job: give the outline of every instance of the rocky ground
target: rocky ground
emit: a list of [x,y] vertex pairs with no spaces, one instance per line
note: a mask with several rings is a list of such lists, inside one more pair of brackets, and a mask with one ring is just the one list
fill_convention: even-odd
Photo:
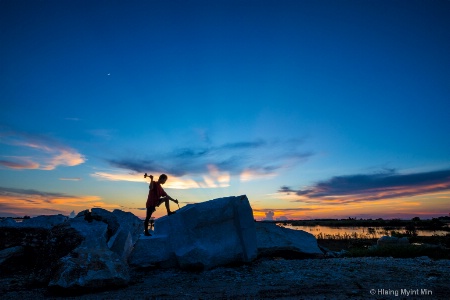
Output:
[[[262,258],[248,265],[217,268],[202,272],[192,272],[176,270],[152,269],[132,270],[132,283],[127,288],[75,296],[64,295],[64,299],[350,299],[449,299],[450,291],[450,260],[432,260],[427,257],[410,259],[372,258],[341,258],[289,260],[273,258],[272,259]],[[2,299],[61,299],[62,296],[50,295],[46,288],[33,287],[23,275],[4,278],[0,280],[0,292]]]

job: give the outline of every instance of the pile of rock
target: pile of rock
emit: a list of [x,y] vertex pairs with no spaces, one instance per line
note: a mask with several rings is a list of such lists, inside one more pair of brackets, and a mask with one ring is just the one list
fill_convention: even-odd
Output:
[[143,229],[142,221],[132,214],[118,210],[110,212],[100,208],[94,208],[90,211],[85,211],[79,214],[76,218],[70,219],[61,215],[53,216],[41,216],[18,223],[11,219],[6,219],[0,223],[1,230],[0,235],[0,268],[4,271],[16,272],[18,268],[28,268],[30,272],[34,274],[37,280],[48,285],[51,289],[58,289],[82,291],[121,286],[127,285],[129,281],[129,273],[127,260],[133,246]]
[[131,213],[115,210],[111,212],[98,208],[81,212],[73,220],[61,215],[36,217],[17,224],[12,218],[0,222],[0,270],[28,267],[41,282],[56,290],[84,292],[99,289],[115,288],[128,285],[130,279],[129,266],[142,268],[151,266],[172,267],[194,270],[205,270],[224,265],[251,262],[259,256],[277,256],[293,258],[319,256],[323,254],[314,236],[308,233],[279,227],[272,223],[262,223],[254,221],[252,209],[246,196],[222,198],[185,206],[172,215],[156,219],[153,235],[149,237],[143,235],[143,222]]
[[221,198],[197,204],[190,204],[178,210],[176,214],[160,218],[155,221],[155,230],[152,237],[139,239],[130,258],[130,264],[134,266],[146,266],[158,264],[164,267],[178,266],[184,269],[210,269],[217,266],[237,262],[249,262],[257,257],[256,236],[255,224],[251,207],[246,196]]
[[210,269],[221,265],[250,262],[259,256],[265,256],[293,258],[322,256],[323,252],[318,247],[316,238],[311,234],[298,230],[293,230],[280,227],[272,223],[255,222],[250,204],[246,196],[220,198],[202,203],[188,205],[179,210],[173,215],[157,219],[155,223],[155,230],[152,236],[139,239],[129,260],[130,265],[134,267],[158,266],[200,270]]

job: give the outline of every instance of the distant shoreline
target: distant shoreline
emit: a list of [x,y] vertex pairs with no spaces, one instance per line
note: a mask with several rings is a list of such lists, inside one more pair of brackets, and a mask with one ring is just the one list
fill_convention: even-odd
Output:
[[391,220],[378,219],[374,220],[370,219],[325,219],[303,220],[269,220],[257,221],[260,222],[267,222],[286,225],[288,224],[292,226],[309,226],[314,227],[314,226],[337,227],[376,227],[399,228],[413,224],[417,229],[424,230],[440,230],[450,232],[450,217],[442,217],[423,220],[418,219],[414,221],[412,220],[390,219]]

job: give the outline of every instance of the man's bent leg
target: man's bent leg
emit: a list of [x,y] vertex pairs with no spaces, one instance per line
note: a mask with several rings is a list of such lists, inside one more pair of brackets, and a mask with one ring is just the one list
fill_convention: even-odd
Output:
[[167,197],[164,198],[165,205],[167,212],[168,215],[170,215],[174,213],[175,212],[171,212],[170,209],[169,198]]
[[164,198],[165,205],[167,212],[167,214],[170,214],[170,209],[169,198],[167,197]]

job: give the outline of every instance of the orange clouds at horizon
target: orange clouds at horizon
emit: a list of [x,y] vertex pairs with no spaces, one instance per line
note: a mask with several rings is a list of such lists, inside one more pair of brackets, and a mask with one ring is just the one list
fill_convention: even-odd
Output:
[[[264,208],[262,204],[253,207],[255,218],[259,220],[267,219],[267,213],[270,212],[269,218],[278,219],[330,219],[354,217],[361,218],[385,218],[389,219],[396,218],[409,219],[415,216],[430,218],[449,215],[450,211],[449,198],[450,200],[450,192],[445,191],[441,192],[433,192],[423,194],[384,199],[371,199],[355,201],[346,201],[344,196],[336,197],[335,202],[318,198],[313,202],[306,202],[298,201],[298,196],[294,194],[271,194],[273,201],[279,201],[280,204],[271,206],[271,208]],[[301,203],[291,208],[291,203]]]
[[115,209],[120,207],[114,204],[109,204],[102,200],[101,197],[88,195],[82,196],[78,196],[53,193],[41,193],[37,191],[25,190],[3,189],[0,193],[0,210],[3,216],[18,216],[20,217],[26,215],[33,216],[42,215],[61,214],[68,215],[72,211],[77,212],[95,207],[100,207],[106,209]]
[[[333,219],[353,217],[362,218],[404,218],[408,219],[417,216],[424,218],[429,218],[448,215],[450,209],[449,205],[450,195],[446,181],[442,183],[413,186],[398,186],[385,188],[384,190],[370,189],[375,194],[370,194],[368,189],[364,190],[364,194],[357,191],[346,195],[329,195],[309,197],[288,191],[265,195],[263,200],[255,199],[251,194],[247,195],[253,208],[254,216],[256,220],[271,219],[318,219],[329,218]],[[8,214],[17,216],[62,213],[67,215],[73,210],[78,211],[95,207],[101,207],[105,209],[125,208],[141,218],[145,215],[144,202],[142,199],[142,207],[136,208],[128,208],[136,205],[130,201],[121,206],[121,200],[107,195],[108,201],[98,196],[71,195],[22,189],[6,188],[0,187],[0,212],[3,216]],[[203,186],[193,179],[173,176],[169,175],[170,179],[163,188],[182,189],[188,198],[195,194],[194,189],[205,188],[218,188],[226,186],[230,180],[228,173],[219,171],[211,166]],[[90,176],[109,181],[121,181],[146,182],[142,174],[96,172]],[[166,215],[163,207],[155,213],[155,217]],[[79,178],[60,178],[60,180],[79,180]],[[193,191],[189,195],[189,190]]]
[[[437,205],[433,202],[429,204],[424,204],[421,200],[407,198],[405,199],[386,200],[375,203],[371,202],[365,203],[358,203],[358,205],[323,206],[317,205],[309,205],[304,207],[290,208],[277,208],[275,205],[270,208],[264,208],[259,205],[252,204],[254,219],[259,220],[269,219],[276,220],[326,219],[346,219],[349,217],[366,218],[370,218],[374,219],[379,218],[387,219],[398,218],[409,219],[416,216],[423,218],[430,218],[448,215],[449,212],[445,210],[445,204]],[[2,192],[0,195],[0,210],[3,216],[22,216],[26,215],[35,216],[39,215],[60,214],[68,215],[72,211],[78,212],[86,209],[90,209],[94,207],[100,207],[107,210],[122,209],[132,212],[142,219],[145,215],[145,211],[141,208],[127,208],[114,204],[109,204],[100,197],[87,195],[83,196],[78,196],[59,194],[46,194],[37,192],[27,191],[26,193],[12,192]],[[153,215],[158,218],[165,215],[165,209],[160,209]],[[171,206],[176,205],[171,202]]]

